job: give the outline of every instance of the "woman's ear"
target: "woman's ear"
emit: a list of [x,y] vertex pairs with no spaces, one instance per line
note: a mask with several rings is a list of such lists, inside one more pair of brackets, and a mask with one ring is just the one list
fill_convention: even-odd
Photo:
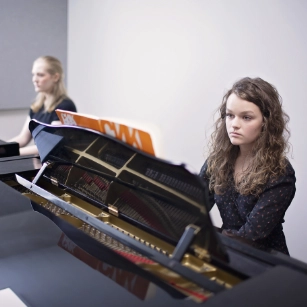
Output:
[[53,76],[54,82],[57,83],[58,82],[60,77],[59,73],[55,73]]
[[262,127],[261,128],[261,132],[264,132],[265,131],[267,122],[266,119],[263,119]]

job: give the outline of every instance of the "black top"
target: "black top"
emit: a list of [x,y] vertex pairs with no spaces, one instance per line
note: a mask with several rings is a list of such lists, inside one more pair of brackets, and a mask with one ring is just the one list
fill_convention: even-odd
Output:
[[[38,112],[34,113],[32,109],[30,109],[29,114],[29,115],[31,119],[35,119],[43,123],[50,124],[54,121],[59,121],[59,119],[54,109],[50,114],[49,112],[45,112],[44,107],[43,105],[42,107]],[[73,101],[68,98],[66,98],[61,101],[59,105],[56,106],[56,109],[60,109],[68,111],[77,112],[76,106],[75,105]]]
[[[296,192],[295,184],[296,180],[294,171],[289,161],[285,173],[279,177],[270,179],[267,183],[262,193],[257,197],[253,195],[241,195],[235,189],[233,180],[223,195],[212,194],[209,196],[211,208],[216,202],[223,222],[222,229],[230,230],[230,233],[236,236],[244,238],[248,240],[256,247],[263,249],[274,249],[289,255],[287,247],[282,225],[284,221],[284,215],[292,200]],[[202,168],[200,174],[209,185],[209,179],[206,175],[207,164],[205,163]]]

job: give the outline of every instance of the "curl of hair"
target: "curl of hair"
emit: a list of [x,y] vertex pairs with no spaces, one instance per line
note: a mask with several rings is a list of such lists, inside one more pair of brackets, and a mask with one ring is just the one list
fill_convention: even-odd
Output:
[[[57,58],[50,56],[42,56],[35,60],[34,63],[38,61],[44,61],[47,65],[47,72],[52,75],[58,74],[59,76],[58,80],[53,86],[51,94],[53,98],[51,103],[49,107],[45,111],[51,113],[64,98],[68,98],[66,90],[64,83],[64,74],[61,62]],[[35,113],[39,111],[42,107],[46,98],[43,93],[38,93],[34,102],[32,103],[31,108]]]
[[[277,90],[274,86],[260,78],[250,78],[246,77],[236,82],[233,86],[224,96],[221,105],[217,111],[219,116],[215,123],[215,128],[209,143],[209,150],[207,174],[210,179],[209,188],[217,194],[222,194],[228,186],[230,181],[235,183],[235,187],[238,192],[243,195],[259,195],[262,191],[269,179],[284,173],[287,164],[286,159],[286,155],[289,150],[289,142],[290,132],[286,125],[289,121],[289,116],[282,110],[282,100]],[[251,161],[248,168],[244,172],[240,182],[234,181],[233,176],[235,162],[239,153],[239,146],[236,146],[231,143],[226,130],[226,109],[227,99],[233,93],[242,99],[255,104],[258,106],[263,116],[263,127],[259,137],[254,144],[251,153]]]

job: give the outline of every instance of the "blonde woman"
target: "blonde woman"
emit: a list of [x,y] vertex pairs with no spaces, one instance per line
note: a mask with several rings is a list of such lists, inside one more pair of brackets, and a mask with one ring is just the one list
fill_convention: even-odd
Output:
[[225,96],[219,109],[219,117],[215,124],[215,130],[212,135],[209,155],[206,162],[202,168],[200,175],[205,179],[209,187],[211,207],[217,204],[223,222],[222,229],[223,234],[248,243],[258,248],[268,250],[273,249],[289,255],[282,225],[285,213],[295,194],[295,173],[286,155],[289,146],[288,142],[289,132],[287,128],[288,116],[283,110],[281,99],[275,87],[260,78],[243,78],[235,83]]
[[23,127],[19,135],[8,141],[14,141],[19,143],[20,149],[20,155],[24,155],[37,154],[38,152],[36,146],[34,145],[27,146],[32,139],[28,126],[31,119],[35,119],[46,124],[60,124],[60,122],[55,111],[57,109],[61,109],[76,112],[76,107],[72,100],[67,95],[63,80],[64,76],[62,65],[60,61],[56,58],[51,56],[42,56],[35,60],[33,64],[32,75],[33,75],[32,79],[37,96],[30,109],[29,114]]

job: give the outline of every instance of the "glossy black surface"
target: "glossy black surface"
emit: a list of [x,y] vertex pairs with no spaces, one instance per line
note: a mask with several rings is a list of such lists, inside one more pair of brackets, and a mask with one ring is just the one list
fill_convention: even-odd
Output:
[[[40,213],[33,211],[30,201],[0,181],[0,192],[2,196],[0,210],[0,289],[10,287],[27,306],[102,306],[116,306],[125,303],[131,306],[156,306],[166,303],[170,306],[195,306],[194,302],[174,298],[165,291],[148,282],[138,294],[142,299],[136,295],[134,287],[140,287],[140,283],[144,283],[144,279],[138,280],[136,275],[125,275],[123,270],[124,262],[118,260],[119,268],[113,266],[106,261],[114,256],[110,251],[105,250],[105,262],[101,263],[102,267],[100,271],[81,261],[69,252],[76,248],[75,244],[70,242],[71,249],[66,250],[58,245],[63,233],[53,222]],[[83,237],[76,236],[79,240]],[[87,243],[91,243],[90,237]],[[127,289],[123,287],[126,283]]]
[[206,187],[198,176],[189,172],[183,165],[175,165],[139,151],[117,140],[103,134],[82,128],[65,126],[47,126],[31,120],[30,129],[43,161],[48,160],[56,163],[51,167],[46,169],[45,176],[56,178],[62,186],[103,207],[115,203],[121,217],[155,235],[173,244],[177,244],[187,226],[192,224],[199,227],[199,231],[192,242],[209,251],[211,256],[227,262],[227,255],[214,230],[209,216],[206,209],[207,203],[207,192]]
[[2,157],[19,156],[19,144],[16,142],[7,142],[0,140],[0,158]]
[[[71,242],[56,225],[42,214],[33,211],[29,200],[21,195],[15,190],[0,182],[1,203],[0,210],[0,289],[10,287],[27,306],[37,307],[44,306],[123,306],[195,306],[200,305],[188,299],[177,298],[162,288],[152,284],[151,280],[137,274],[128,275],[124,273],[126,263],[120,259],[114,259],[110,251],[105,250],[104,261],[99,262],[100,270],[86,258],[81,261],[74,254],[79,244],[86,249],[85,245],[92,246],[90,238],[83,238],[77,233],[71,236]],[[218,306],[305,306],[307,295],[306,291],[307,275],[285,266],[276,266],[275,268],[267,269],[257,276],[246,281],[230,290],[226,290],[212,298],[202,304],[209,307]],[[127,265],[129,271],[132,265]]]
[[38,155],[31,155],[27,156],[17,156],[0,158],[0,178],[2,177],[6,177],[10,174],[13,178],[15,173],[35,172],[39,170],[40,169],[42,165]]
[[[184,296],[166,283],[125,259],[106,247],[100,246],[90,237],[37,204],[32,202],[12,188],[0,182],[1,201],[0,206],[0,288],[10,287],[28,306],[195,306],[200,304]],[[307,273],[306,264],[278,254],[268,254],[217,234],[211,224],[209,217],[204,209],[203,216],[210,221],[204,228],[214,232],[213,240],[219,244],[210,248],[219,248],[228,255],[226,262],[218,258],[212,260],[215,265],[236,273],[240,272],[248,278],[231,289],[219,292],[202,304],[209,306],[305,306],[307,299]],[[83,163],[81,167],[74,162],[70,164],[60,158],[72,154],[66,147],[61,128],[42,127],[40,131],[52,135],[51,131],[56,131],[57,137],[55,142],[49,142],[55,144],[56,148],[45,148],[46,156],[60,162],[56,165],[64,169],[73,166],[76,174],[91,170],[94,175],[112,179],[109,167],[105,170],[94,166],[89,163]],[[38,172],[32,157],[18,159],[0,161],[0,179],[6,181],[16,172],[28,181]],[[134,186],[130,177],[125,175],[116,180],[111,180],[116,188],[133,190],[160,199],[180,209],[185,209],[185,203],[175,197],[175,200],[147,185],[145,191],[138,185]],[[183,166],[176,166],[177,182],[169,183],[170,187],[180,190],[184,181],[195,183],[197,188],[202,186],[196,177],[185,170]],[[137,152],[141,163],[131,163],[131,170],[147,174],[150,179],[156,178],[153,172],[148,172],[148,164],[153,159]],[[92,146],[87,146],[90,140],[94,144],[98,134],[87,131],[84,137],[73,154],[80,156],[81,150],[98,151]],[[103,160],[112,163],[111,173],[124,166],[123,161],[132,154],[128,151],[121,150],[119,161],[100,152]],[[173,170],[173,166],[163,161],[156,159],[150,165],[150,169],[168,176]],[[78,143],[76,128],[66,127],[74,142]],[[109,229],[105,229],[117,239],[122,237]],[[195,192],[194,200],[206,200]],[[123,237],[123,242],[133,245],[127,238]],[[112,156],[118,152],[112,146]],[[46,174],[43,179],[47,179],[52,175]],[[160,177],[160,181],[165,181],[165,177]],[[38,123],[34,123],[34,129]],[[108,144],[110,139],[106,138]]]

